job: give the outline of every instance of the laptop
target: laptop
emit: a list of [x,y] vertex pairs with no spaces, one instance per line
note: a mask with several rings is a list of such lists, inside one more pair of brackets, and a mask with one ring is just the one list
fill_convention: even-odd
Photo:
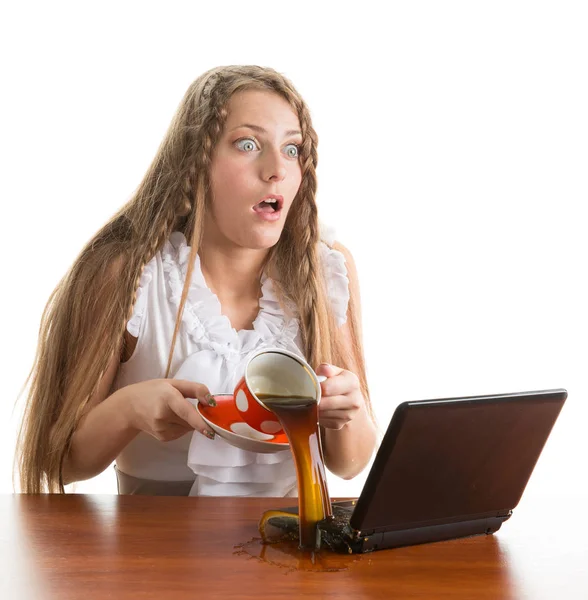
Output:
[[[522,393],[404,402],[396,408],[358,500],[333,502],[334,518],[319,522],[322,544],[337,552],[359,553],[496,532],[511,515],[518,503],[567,396],[566,389],[557,389]],[[297,513],[297,508],[291,508],[288,512]],[[278,518],[274,525],[281,528]]]

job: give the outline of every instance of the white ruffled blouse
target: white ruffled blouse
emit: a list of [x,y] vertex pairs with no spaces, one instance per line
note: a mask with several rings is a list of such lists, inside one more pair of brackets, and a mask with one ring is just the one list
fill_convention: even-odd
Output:
[[[206,284],[197,256],[169,376],[173,378],[196,381],[206,385],[212,394],[232,392],[243,373],[248,358],[263,347],[280,347],[303,356],[298,320],[292,306],[285,313],[274,292],[272,280],[264,273],[261,279],[260,309],[251,330],[234,330],[228,317],[222,314],[219,299]],[[268,454],[250,452],[236,448],[218,436],[212,441],[196,431],[169,442],[161,442],[142,431],[118,456],[116,463],[119,470],[134,477],[159,481],[194,481],[191,495],[277,496],[296,495],[296,474],[290,451]],[[190,249],[183,234],[175,231],[164,246],[145,267],[140,281],[132,318],[128,321],[127,329],[138,341],[132,357],[120,366],[113,390],[138,382],[164,377],[178,308],[187,271]],[[331,306],[339,327],[346,321],[349,296],[349,284],[344,256],[330,247],[334,241],[333,231],[321,226],[321,255]]]

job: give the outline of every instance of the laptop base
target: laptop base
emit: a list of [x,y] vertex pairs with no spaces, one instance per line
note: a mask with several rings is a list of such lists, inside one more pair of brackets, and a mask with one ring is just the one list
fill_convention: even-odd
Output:
[[[350,554],[368,553],[378,550],[428,543],[485,534],[494,534],[510,516],[488,517],[457,522],[390,531],[366,533],[356,531],[349,524],[355,501],[332,502],[333,518],[321,521],[318,525],[321,536],[321,547],[337,553]],[[291,507],[280,511],[291,513],[292,517],[273,517],[268,522],[283,534],[284,538],[296,539],[298,535],[298,507]]]
[[491,518],[478,519],[448,524],[437,525],[404,530],[373,533],[362,538],[363,543],[359,552],[369,552],[377,550],[442,541],[485,534],[489,535],[495,533],[501,526],[506,517],[489,517]]

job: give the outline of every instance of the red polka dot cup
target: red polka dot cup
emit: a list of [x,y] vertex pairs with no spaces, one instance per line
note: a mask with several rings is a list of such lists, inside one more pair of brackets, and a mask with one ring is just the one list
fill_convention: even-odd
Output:
[[274,435],[283,432],[283,428],[276,415],[267,407],[259,396],[286,397],[313,397],[319,404],[321,396],[321,390],[320,383],[327,378],[318,376],[303,358],[291,352],[282,349],[270,348],[262,350],[251,357],[245,368],[245,373],[236,386],[233,397],[238,411],[246,423],[256,431],[269,435]]

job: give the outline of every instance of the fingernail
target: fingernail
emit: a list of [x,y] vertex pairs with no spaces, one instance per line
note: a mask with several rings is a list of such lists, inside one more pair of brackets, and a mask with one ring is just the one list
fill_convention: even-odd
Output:
[[215,433],[212,431],[205,429],[204,429],[200,432],[208,438],[212,440],[216,439],[215,438]]
[[206,393],[205,400],[207,401],[208,405],[213,407],[217,406],[216,399],[215,401],[214,396],[209,393],[207,395]]

